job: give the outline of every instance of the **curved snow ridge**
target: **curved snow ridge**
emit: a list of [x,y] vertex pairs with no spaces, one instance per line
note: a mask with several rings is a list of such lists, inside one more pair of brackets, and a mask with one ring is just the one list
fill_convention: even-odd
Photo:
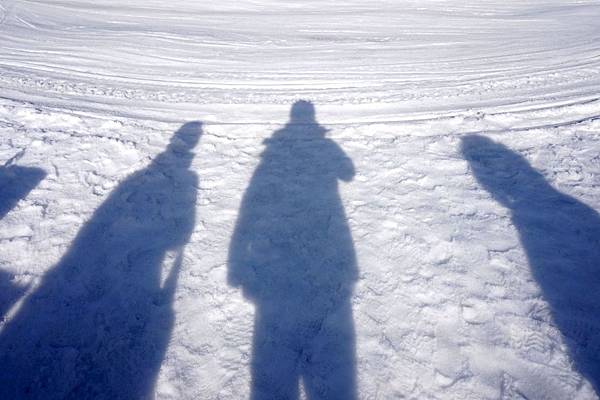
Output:
[[[499,107],[488,113],[485,108],[462,111],[412,114],[395,111],[397,119],[386,119],[394,112],[392,107],[386,109],[379,105],[373,105],[377,112],[364,105],[316,105],[318,122],[328,129],[327,137],[355,141],[390,140],[404,136],[462,136],[472,134],[482,134],[522,132],[571,126],[600,119],[600,99],[593,97],[584,100],[530,105]],[[289,105],[263,105],[259,113],[252,107],[213,105],[206,108],[194,105],[190,110],[171,114],[157,110],[151,117],[132,111],[128,118],[122,117],[123,111],[116,115],[98,113],[94,107],[68,111],[59,106],[39,108],[43,101],[37,101],[35,105],[27,102],[17,102],[0,98],[0,124],[15,129],[32,130],[31,122],[39,119],[39,113],[61,115],[56,126],[52,123],[40,126],[41,130],[58,129],[73,135],[85,135],[88,119],[104,121],[111,126],[136,125],[145,130],[161,126],[165,129],[186,120],[199,120],[203,122],[207,135],[216,135],[226,140],[267,139],[272,131],[283,126],[288,119]],[[224,110],[230,114],[238,113],[239,117],[235,120],[221,121],[219,116]],[[94,135],[113,136],[118,134],[92,132]],[[64,113],[72,116],[65,122]],[[358,128],[362,134],[355,134]],[[162,115],[169,116],[161,120]],[[373,118],[378,113],[379,118]]]
[[[30,315],[59,321],[95,321],[88,332],[106,346],[93,353],[71,323],[57,323],[55,333],[68,332],[68,337],[54,341],[54,334],[29,342],[15,334],[13,361],[46,358],[48,375],[55,397],[88,389],[119,388],[109,377],[116,364],[133,372],[153,371],[148,396],[160,399],[241,399],[250,393],[255,309],[228,281],[229,249],[244,196],[266,155],[277,159],[266,171],[262,187],[298,190],[307,177],[304,163],[320,178],[330,176],[350,230],[358,266],[349,330],[355,330],[357,394],[359,399],[597,399],[594,378],[580,357],[595,354],[600,340],[597,301],[579,304],[597,293],[597,212],[600,208],[600,24],[598,0],[465,1],[439,0],[376,1],[258,0],[203,2],[148,0],[0,0],[0,163],[2,184],[9,189],[0,224],[0,331],[8,330],[31,299],[63,311],[61,296],[48,296],[36,286],[54,274],[70,249],[97,264],[85,278],[65,274],[65,292],[81,287],[84,296],[58,320],[54,312]],[[138,296],[107,283],[134,270],[151,277],[148,288],[171,287],[170,296]],[[317,116],[305,131],[324,132],[327,140],[308,138],[289,113],[299,99],[311,100]],[[137,362],[158,349],[126,345],[138,329],[160,334],[161,352],[150,364]],[[179,221],[185,229],[183,254],[166,254],[160,267],[154,245],[173,240]],[[270,242],[306,240],[310,248],[339,249],[334,241],[310,244],[319,236],[296,234],[295,224],[282,224],[284,233]],[[116,338],[105,328],[108,315],[133,317],[132,333]],[[320,191],[286,199],[327,218],[327,208],[314,206]],[[145,303],[163,325],[146,325],[131,308]],[[257,202],[277,207],[282,196],[256,196]],[[553,277],[545,270],[570,265],[569,256],[578,266]],[[103,308],[117,292],[125,296],[117,308]],[[91,231],[107,228],[105,240],[89,241]],[[79,379],[92,376],[91,362],[102,362],[98,379]],[[190,138],[184,125],[203,129]],[[346,167],[328,173],[340,157]],[[320,326],[337,325],[333,314]],[[175,269],[177,286],[166,284]],[[40,333],[24,324],[22,333]],[[327,231],[338,230],[329,217]],[[314,281],[328,279],[315,271]],[[19,378],[32,378],[26,369]]]
[[334,2],[268,2],[245,1],[215,6],[178,1],[168,2],[128,2],[127,6],[114,1],[19,2],[3,4],[4,22],[0,29],[0,83],[4,89],[17,91],[25,98],[60,99],[67,108],[76,108],[82,101],[101,110],[112,106],[117,114],[123,103],[148,114],[158,108],[177,113],[181,104],[207,105],[224,102],[241,106],[291,104],[296,98],[306,98],[322,104],[400,104],[402,114],[470,108],[476,103],[492,107],[527,101],[538,102],[584,98],[600,91],[600,30],[596,21],[600,18],[600,6],[593,2],[536,2],[525,4],[488,1],[476,5],[459,5],[447,2],[409,3],[379,2],[375,7],[352,1],[341,7]]

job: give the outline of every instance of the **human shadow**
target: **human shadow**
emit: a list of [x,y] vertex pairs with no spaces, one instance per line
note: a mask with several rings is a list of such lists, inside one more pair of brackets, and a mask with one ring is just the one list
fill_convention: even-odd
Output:
[[26,197],[31,190],[38,185],[41,180],[46,176],[46,172],[40,168],[23,167],[9,164],[0,166],[0,219],[4,218],[9,211],[16,206],[18,201]]
[[[0,167],[0,220],[4,218],[16,205],[18,201],[26,197],[29,192],[38,185],[41,180],[46,176],[46,172],[40,168],[23,167],[12,164],[13,158]],[[27,288],[13,283],[13,275],[0,269],[0,321],[9,309],[25,292]]]
[[256,305],[251,367],[253,400],[272,399],[298,399],[301,378],[309,399],[355,399],[355,337],[350,299],[358,273],[352,238],[338,190],[338,180],[350,181],[355,174],[352,162],[335,142],[325,137],[326,130],[315,121],[314,108],[310,102],[298,101],[292,106],[290,122],[265,141],[266,147],[243,198],[235,230],[230,243],[228,281],[230,285],[242,288],[245,296]]
[[3,321],[4,315],[17,300],[24,295],[27,289],[27,286],[21,286],[14,283],[14,275],[7,272],[8,271],[0,270],[0,321]]
[[186,123],[174,134],[167,149],[156,157],[149,166],[129,176],[115,189],[81,229],[66,254],[43,278],[39,286],[10,321],[0,335],[0,399],[140,399],[151,398],[159,369],[169,341],[174,322],[173,299],[182,262],[183,250],[194,229],[197,177],[190,167],[194,155],[191,151],[197,143],[201,134],[201,122]]
[[554,322],[565,338],[575,366],[592,384],[598,394],[600,379],[600,216],[596,211],[579,201],[554,189],[539,172],[532,168],[524,158],[503,145],[481,136],[468,136],[462,139],[462,151],[479,183],[502,205],[510,210],[513,223],[517,230],[533,275],[539,285],[543,297],[550,307]]

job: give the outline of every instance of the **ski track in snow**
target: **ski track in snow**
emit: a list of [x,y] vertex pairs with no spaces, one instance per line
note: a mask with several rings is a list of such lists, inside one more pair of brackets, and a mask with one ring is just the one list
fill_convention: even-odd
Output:
[[[265,149],[265,140],[287,124],[292,103],[303,98],[315,104],[317,121],[355,164],[355,178],[338,186],[355,247],[359,275],[351,299],[356,336],[356,375],[359,399],[595,399],[599,397],[574,352],[600,354],[600,311],[597,304],[568,319],[557,310],[574,300],[555,296],[535,265],[552,265],[554,253],[534,247],[543,240],[526,238],[538,226],[520,226],[530,217],[544,226],[560,219],[542,202],[521,214],[500,201],[499,189],[485,180],[495,174],[484,169],[518,154],[553,187],[546,192],[556,200],[600,210],[600,7],[599,1],[481,1],[472,5],[458,1],[391,1],[365,2],[301,1],[173,2],[151,1],[4,1],[0,1],[0,164],[0,184],[8,187],[16,173],[28,177],[10,205],[4,187],[0,201],[0,270],[0,336],[8,330],[96,211],[129,175],[148,167],[168,146],[172,135],[187,121],[202,121],[202,134],[189,170],[198,176],[195,225],[185,249],[173,302],[174,324],[154,390],[159,399],[239,399],[249,397],[255,305],[227,283],[229,246],[245,191]],[[551,229],[546,231],[548,244],[567,240],[563,254],[588,252],[577,267],[591,270],[591,282],[572,279],[572,290],[590,293],[583,301],[598,297],[598,239],[588,248]],[[486,159],[486,149],[469,152],[464,137],[482,135],[511,150]],[[519,170],[510,176],[500,171],[494,179],[537,188],[532,171]],[[79,367],[77,344],[65,344],[71,352],[62,368]],[[167,255],[162,280],[167,280],[172,257]]]

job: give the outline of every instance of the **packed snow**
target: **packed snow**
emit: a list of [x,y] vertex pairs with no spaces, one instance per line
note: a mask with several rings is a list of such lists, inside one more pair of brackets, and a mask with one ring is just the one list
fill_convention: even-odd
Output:
[[600,2],[593,0],[555,0],[299,1],[250,0],[202,2],[143,0],[0,0],[0,399],[457,399],[600,399]]

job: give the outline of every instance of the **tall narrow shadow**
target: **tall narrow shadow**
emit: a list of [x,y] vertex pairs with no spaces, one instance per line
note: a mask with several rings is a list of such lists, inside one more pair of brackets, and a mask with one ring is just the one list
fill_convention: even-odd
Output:
[[[0,219],[4,218],[16,205],[18,201],[26,197],[27,195],[46,175],[44,170],[37,168],[25,167],[17,166],[12,164],[13,158],[4,165],[0,166]],[[0,270],[0,321],[14,302],[24,294],[26,288],[14,284],[12,280],[13,276],[6,271]]]
[[197,143],[201,134],[201,123],[187,123],[174,134],[166,151],[158,155],[148,167],[135,173],[120,183],[79,232],[67,253],[44,277],[39,287],[25,302],[0,335],[0,399],[140,399],[151,398],[158,372],[169,341],[174,320],[172,304],[184,248],[194,228],[197,176],[189,169],[194,155],[191,151]]
[[575,199],[556,190],[521,156],[502,145],[482,136],[468,136],[463,139],[462,152],[468,161],[477,180],[498,202],[511,211],[513,224],[517,229],[534,277],[539,284],[543,297],[550,306],[554,322],[563,334],[570,349],[570,354],[575,366],[594,386],[598,394],[600,379],[600,217],[596,211]]
[[0,270],[0,321],[2,321],[5,314],[11,307],[21,296],[25,294],[27,287],[18,285],[13,283],[14,275],[11,274],[3,270]]
[[230,243],[228,280],[231,285],[242,287],[244,295],[256,304],[252,362],[252,399],[298,399],[300,378],[309,399],[355,399],[355,338],[350,298],[358,272],[352,238],[338,190],[338,180],[350,181],[355,173],[352,162],[333,141],[325,138],[326,130],[315,121],[313,104],[299,100],[292,106],[290,122],[265,141],[266,149],[245,193],[234,234]]

